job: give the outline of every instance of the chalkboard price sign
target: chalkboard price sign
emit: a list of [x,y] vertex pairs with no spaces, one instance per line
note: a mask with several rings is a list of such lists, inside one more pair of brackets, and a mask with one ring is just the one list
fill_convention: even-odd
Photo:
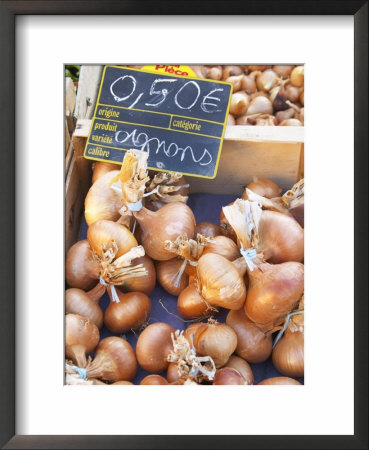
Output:
[[124,152],[130,149],[136,149],[149,152],[148,167],[155,170],[180,172],[187,175],[213,179],[216,175],[229,107],[232,85],[224,82],[154,73],[113,66],[105,66],[98,97],[84,154],[85,158],[100,161],[123,162]]

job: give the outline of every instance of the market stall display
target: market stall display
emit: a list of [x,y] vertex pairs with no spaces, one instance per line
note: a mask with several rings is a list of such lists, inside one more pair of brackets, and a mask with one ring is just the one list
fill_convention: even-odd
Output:
[[[76,383],[76,376],[86,381],[114,384],[231,384],[250,385],[274,378],[283,383],[283,375],[303,383],[303,340],[304,240],[303,221],[297,219],[303,217],[303,185],[300,154],[296,161],[294,182],[280,186],[277,179],[255,176],[253,180],[246,176],[242,188],[224,189],[224,193],[211,192],[213,180],[202,180],[196,185],[190,177],[147,170],[147,153],[133,149],[125,152],[122,165],[97,162],[76,161],[82,157],[75,151],[74,182],[70,171],[67,181],[66,219],[72,221],[66,228],[66,320],[73,319],[76,327],[73,338],[68,334],[66,357],[67,383]],[[270,101],[271,90],[278,87],[269,115],[287,108],[274,109],[275,98],[282,102],[287,89],[294,87],[302,89],[293,111],[303,105],[303,68],[278,66],[255,69],[250,66],[204,67],[202,74],[225,78],[231,82],[236,93],[251,80],[255,82],[255,92],[266,92]],[[70,216],[72,193],[78,206]],[[234,169],[238,178],[247,160]],[[201,190],[201,182],[207,182],[207,189]],[[83,203],[83,217],[77,215]]]

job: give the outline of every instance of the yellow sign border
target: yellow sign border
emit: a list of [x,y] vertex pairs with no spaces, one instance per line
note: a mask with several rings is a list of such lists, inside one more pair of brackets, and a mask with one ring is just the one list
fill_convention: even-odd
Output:
[[[228,119],[230,104],[233,91],[233,85],[228,82],[208,79],[189,76],[186,76],[185,79],[192,79],[214,83],[214,82],[227,85],[231,87],[230,93],[226,110],[225,118],[223,124],[223,131],[221,137],[216,139],[220,139],[220,146],[214,170],[214,176],[206,176],[197,174],[193,174],[182,172],[178,172],[184,175],[198,178],[215,179],[217,174],[223,143],[227,120]],[[106,69],[111,68],[124,69],[136,72],[143,72],[153,74],[154,72],[130,68],[123,66],[109,65],[105,65],[103,71],[100,83],[99,91],[97,97],[93,116],[91,120],[91,124],[84,151],[84,158],[87,159],[97,161],[109,162],[113,164],[123,164],[117,161],[108,161],[88,156],[86,156],[86,150],[89,143],[89,139],[92,129],[94,119],[99,119],[96,117],[96,113],[99,103],[100,95],[105,77]],[[150,167],[148,169],[161,172],[177,172],[172,170],[167,170]],[[179,76],[168,75],[164,73],[160,73],[161,76],[166,76],[172,78],[179,78]],[[122,148],[118,150],[127,151],[130,149],[124,149]],[[222,122],[214,122],[219,124]],[[115,105],[109,105],[113,107]]]

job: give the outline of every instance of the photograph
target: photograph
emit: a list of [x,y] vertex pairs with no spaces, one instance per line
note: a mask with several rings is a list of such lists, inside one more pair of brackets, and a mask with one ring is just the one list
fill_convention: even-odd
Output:
[[65,384],[100,385],[304,385],[304,64],[252,65],[246,62],[242,65],[145,64],[141,65],[65,65]]
[[3,212],[1,219],[0,386],[0,448],[222,449],[368,449],[367,246],[368,137],[367,120],[368,0],[301,2],[263,0],[226,5],[218,2],[108,1],[0,0],[0,128],[2,154],[0,177]]

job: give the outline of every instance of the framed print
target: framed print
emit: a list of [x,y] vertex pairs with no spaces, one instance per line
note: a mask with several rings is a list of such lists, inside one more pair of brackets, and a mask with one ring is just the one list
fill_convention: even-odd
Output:
[[[1,263],[2,300],[0,304],[1,337],[0,444],[5,448],[250,448],[367,448],[367,229],[367,111],[367,1],[345,2],[277,2],[265,1],[235,5],[235,11],[227,11],[227,5],[187,2],[185,6],[159,1],[149,6],[140,3],[114,2],[4,1],[0,3],[1,39],[1,134],[2,138],[1,195],[5,207],[1,222],[3,257]],[[111,73],[121,64],[133,65],[167,63],[196,65],[241,64],[245,61],[254,64],[292,62],[305,67],[307,97],[305,167],[307,209],[305,231],[306,296],[310,299],[306,311],[306,369],[304,386],[252,387],[243,391],[237,386],[136,387],[64,386],[64,273],[65,171],[63,89],[65,64],[112,66]],[[174,126],[189,126],[181,118]],[[100,131],[95,133],[95,140],[103,139]],[[86,96],[86,110],[92,101]],[[86,151],[98,151],[87,145]]]

